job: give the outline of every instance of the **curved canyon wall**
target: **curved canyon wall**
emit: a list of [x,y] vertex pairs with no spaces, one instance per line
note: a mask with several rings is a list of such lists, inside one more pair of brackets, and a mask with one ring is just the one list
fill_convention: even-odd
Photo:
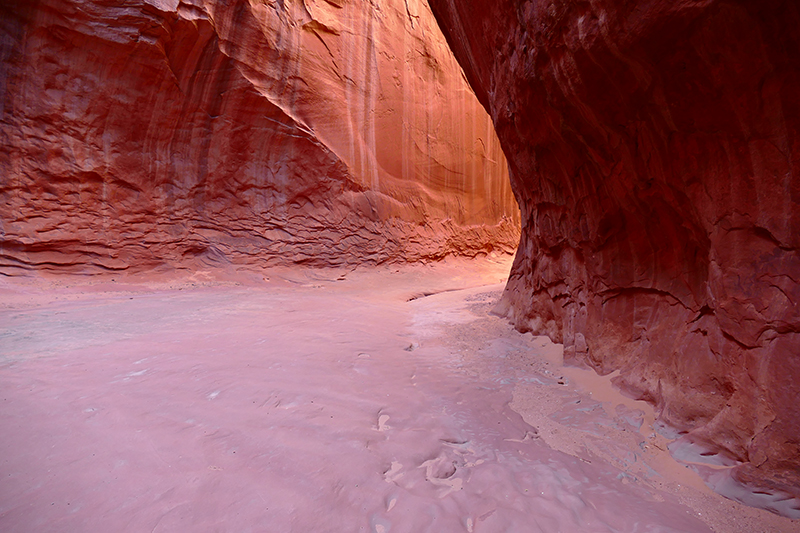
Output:
[[496,249],[511,251],[518,242],[519,212],[508,182],[507,166],[489,118],[467,84],[426,3],[420,0],[13,0],[0,6],[0,140],[0,272],[10,274],[36,269],[87,271],[149,269],[159,265],[304,263],[323,266],[439,258],[448,254],[474,255]]
[[620,370],[615,382],[634,396],[655,403],[661,420],[682,435],[680,442],[701,446],[707,459],[734,465],[733,479],[756,488],[756,497],[778,500],[800,495],[800,300],[800,98],[800,8],[791,1],[659,0],[632,2],[597,0],[591,2],[430,0],[433,11],[478,96],[490,112],[510,163],[511,180],[522,211],[523,236],[500,309],[518,327],[564,342],[566,358],[605,374]]

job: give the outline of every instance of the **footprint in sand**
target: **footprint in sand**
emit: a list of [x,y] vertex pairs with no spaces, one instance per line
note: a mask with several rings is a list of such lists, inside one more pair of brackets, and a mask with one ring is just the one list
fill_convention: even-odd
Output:
[[381,414],[378,418],[377,427],[377,431],[382,432],[386,430],[392,428],[387,423],[391,416],[385,414]]
[[386,507],[386,511],[388,512],[392,510],[395,506],[397,502],[398,499],[396,495],[392,495],[387,498]]
[[392,461],[390,468],[384,471],[383,475],[384,479],[388,483],[392,483],[404,475],[401,471],[403,466],[400,462],[396,461]]
[[372,531],[375,533],[389,533],[391,526],[391,522],[384,518],[377,516],[373,516],[371,520]]
[[[458,470],[459,461],[453,460],[445,455],[441,455],[433,459],[427,460],[420,465],[419,468],[426,468],[425,477],[427,481],[436,486],[442,487],[444,490],[438,495],[441,499],[453,492],[462,490],[463,486],[463,479],[454,477]],[[464,466],[462,462],[460,466]]]

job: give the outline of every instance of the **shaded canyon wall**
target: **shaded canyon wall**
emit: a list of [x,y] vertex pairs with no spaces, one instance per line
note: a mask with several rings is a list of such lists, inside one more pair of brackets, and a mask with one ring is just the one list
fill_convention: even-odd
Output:
[[0,272],[11,274],[36,269],[93,271],[149,269],[161,265],[177,266],[235,264],[265,265],[296,262],[323,266],[440,258],[448,253],[472,255],[497,249],[512,251],[518,241],[519,213],[508,183],[507,166],[488,115],[470,90],[426,3],[419,0],[35,0],[13,0],[0,6],[0,143]]
[[519,329],[547,335],[565,344],[565,357],[605,374],[620,370],[616,382],[634,396],[655,403],[663,422],[682,434],[681,441],[702,445],[708,458],[734,464],[733,479],[761,488],[755,495],[773,501],[800,493],[800,256],[800,32],[800,11],[795,1],[642,1],[596,0],[591,2],[431,0],[432,9],[478,96],[490,112],[510,164],[511,180],[522,211],[523,236],[500,309]]

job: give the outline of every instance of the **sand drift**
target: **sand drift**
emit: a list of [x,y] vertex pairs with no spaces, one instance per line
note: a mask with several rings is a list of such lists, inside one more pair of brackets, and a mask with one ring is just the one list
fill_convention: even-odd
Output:
[[670,477],[671,467],[685,476],[697,476],[668,457],[650,433],[647,408],[582,387],[578,369],[564,371],[549,340],[516,333],[501,319],[488,314],[499,296],[509,265],[506,259],[355,271],[272,270],[265,275],[211,280],[200,274],[180,280],[110,280],[59,285],[45,280],[4,283],[0,327],[0,531],[85,531],[454,532],[749,531],[791,529],[791,522],[704,492],[701,483]]

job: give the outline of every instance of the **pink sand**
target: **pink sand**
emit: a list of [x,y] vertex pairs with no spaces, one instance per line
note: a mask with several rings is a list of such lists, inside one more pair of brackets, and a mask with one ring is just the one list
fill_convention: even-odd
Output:
[[607,411],[578,410],[535,428],[512,408],[513,395],[524,384],[556,391],[568,406],[587,392],[558,384],[558,376],[542,370],[547,354],[522,353],[533,362],[524,375],[502,365],[524,336],[510,330],[502,319],[486,315],[509,265],[505,258],[467,267],[462,263],[347,272],[288,270],[211,280],[201,274],[178,280],[59,281],[36,279],[3,282],[0,319],[0,530],[6,532],[191,531],[364,532],[572,532],[713,531],[709,524],[674,493],[647,483],[631,483],[620,467],[582,447],[582,452],[559,451],[551,445],[553,424],[578,426],[589,432]]

